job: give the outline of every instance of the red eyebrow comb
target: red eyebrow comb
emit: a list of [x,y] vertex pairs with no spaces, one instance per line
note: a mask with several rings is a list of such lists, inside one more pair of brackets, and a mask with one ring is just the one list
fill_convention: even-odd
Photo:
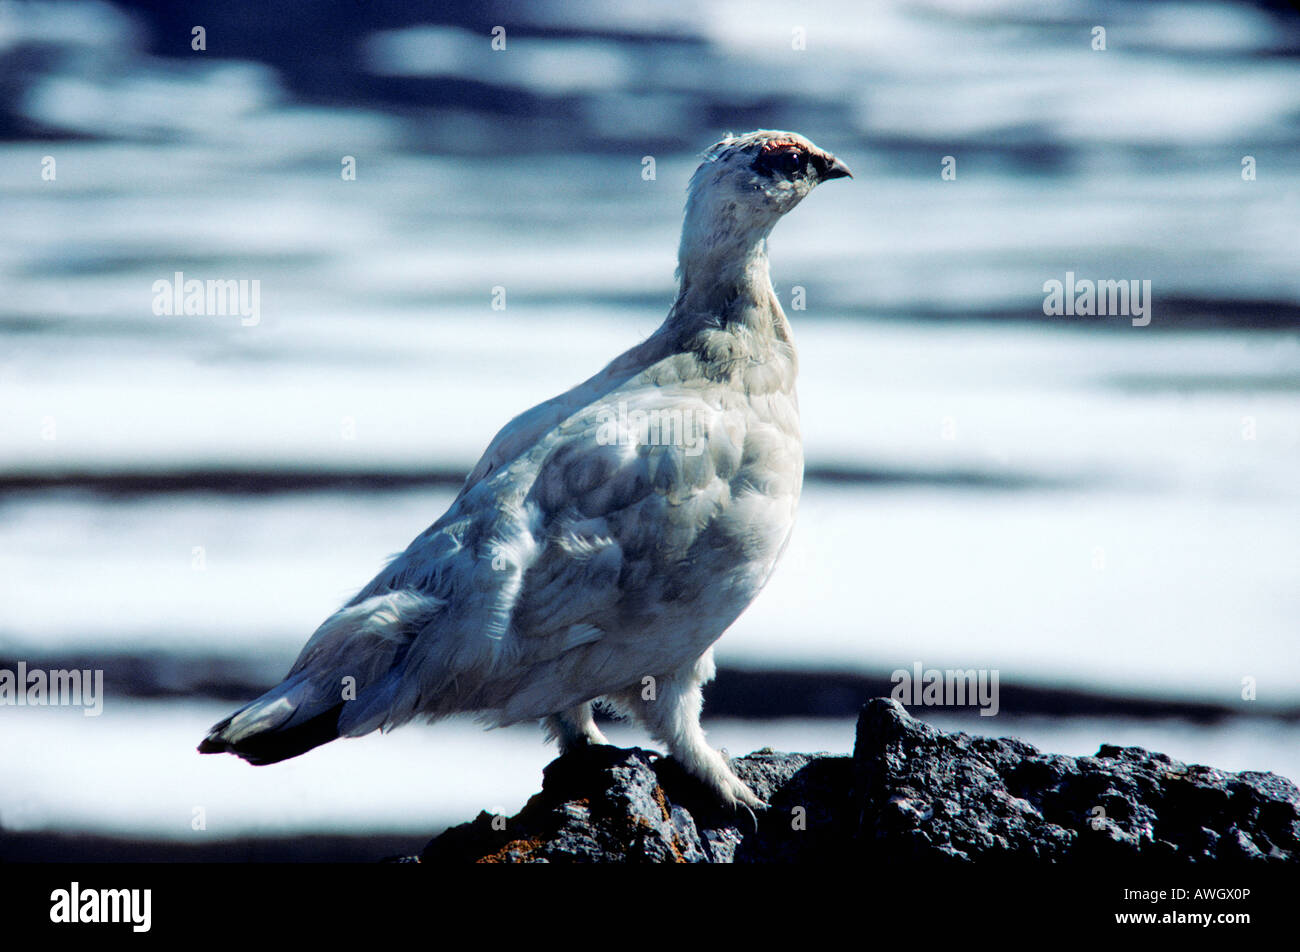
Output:
[[763,147],[760,151],[760,154],[765,154],[782,149],[789,148],[803,149],[802,144],[792,139],[779,139],[765,143]]

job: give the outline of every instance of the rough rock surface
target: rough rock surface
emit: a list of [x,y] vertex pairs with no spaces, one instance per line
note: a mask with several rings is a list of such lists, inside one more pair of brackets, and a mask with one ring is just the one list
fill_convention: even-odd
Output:
[[545,769],[543,788],[514,818],[480,816],[435,838],[420,856],[422,862],[822,862],[844,859],[960,864],[970,862],[1089,864],[1121,862],[1246,864],[1300,862],[1300,791],[1290,781],[1268,773],[1232,773],[1184,764],[1141,749],[1103,746],[1093,758],[1044,754],[1024,742],[944,732],[914,719],[895,701],[877,698],[861,709],[854,756],[776,753],[768,748],[732,762],[737,773],[771,806],[756,817],[723,808],[670,760],[638,748],[595,747],[557,759]]

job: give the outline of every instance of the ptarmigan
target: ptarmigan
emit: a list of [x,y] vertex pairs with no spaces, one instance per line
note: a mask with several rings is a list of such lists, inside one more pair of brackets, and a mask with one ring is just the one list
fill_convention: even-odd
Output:
[[448,511],[314,633],[283,682],[210,730],[199,751],[234,753],[254,764],[272,764],[334,739],[462,712],[475,712],[493,726],[540,718],[563,751],[606,742],[591,718],[595,699],[642,723],[685,769],[714,789],[726,804],[763,805],[706,740],[700,724],[702,685],[714,675],[712,645],[764,587],[790,535],[802,482],[803,463],[795,386],[797,359],[790,328],[770,282],[766,245],[771,230],[819,183],[851,174],[843,163],[796,133],[764,130],[724,138],[707,151],[690,184],[679,254],[677,298],[661,328],[590,379],[517,417],[496,435]]

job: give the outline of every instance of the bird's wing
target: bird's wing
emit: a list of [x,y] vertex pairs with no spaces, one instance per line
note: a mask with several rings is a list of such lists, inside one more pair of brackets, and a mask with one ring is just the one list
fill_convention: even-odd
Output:
[[[590,382],[525,414],[501,432],[450,509],[356,597],[354,605],[395,592],[418,593],[428,611],[410,628],[389,676],[346,709],[340,723],[345,733],[466,710],[495,710],[503,723],[551,712],[606,692],[699,655],[761,588],[788,533],[802,472],[793,399],[773,391],[758,396],[695,374],[690,359],[676,354],[630,377],[617,361]],[[566,417],[547,422],[575,403]]]
[[496,529],[484,541],[472,585],[451,599],[482,598],[478,623],[452,637],[442,624],[430,626],[413,644],[397,700],[412,703],[447,671],[447,652],[455,644],[464,691],[444,680],[442,689],[458,708],[498,710],[502,723],[551,713],[694,659],[725,629],[763,583],[788,532],[802,463],[797,448],[780,428],[756,419],[742,393],[686,380],[671,386],[639,385],[620,389],[572,415],[498,474],[469,490],[462,501],[492,511]]

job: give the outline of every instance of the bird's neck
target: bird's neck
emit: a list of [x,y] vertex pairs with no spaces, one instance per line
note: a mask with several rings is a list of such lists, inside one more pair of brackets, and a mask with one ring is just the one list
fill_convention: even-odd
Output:
[[729,223],[725,216],[713,216],[709,222],[701,221],[710,210],[692,206],[688,210],[681,241],[678,267],[679,289],[669,320],[679,332],[688,333],[707,328],[743,331],[763,339],[781,335],[785,321],[771,283],[767,253],[767,239],[774,222],[741,229]]

